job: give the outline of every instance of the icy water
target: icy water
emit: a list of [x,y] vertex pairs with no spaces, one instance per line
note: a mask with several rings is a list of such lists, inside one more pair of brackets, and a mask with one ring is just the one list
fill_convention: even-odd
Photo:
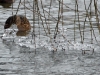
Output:
[[[1,6],[0,4],[0,26],[1,24],[0,31],[0,75],[99,75],[100,73],[100,49],[99,44],[100,46],[100,41],[99,37],[100,37],[99,33],[99,29],[97,26],[96,19],[93,12],[92,20],[94,32],[96,37],[96,40],[95,39],[94,35],[92,35],[93,36],[92,39],[94,40],[91,40],[91,37],[90,27],[88,22],[86,22],[85,29],[84,28],[85,33],[84,35],[85,39],[83,44],[79,43],[81,42],[81,39],[78,22],[77,21],[75,27],[75,31],[74,33],[74,29],[75,11],[72,9],[75,9],[75,0],[64,0],[64,4],[68,6],[69,7],[64,6],[63,15],[63,28],[60,22],[59,29],[59,34],[55,40],[49,38],[52,37],[55,25],[56,25],[55,17],[57,20],[58,9],[58,1],[54,0],[53,0],[52,5],[52,6],[50,9],[51,15],[54,17],[51,17],[50,22],[49,20],[51,34],[48,36],[46,36],[46,34],[44,30],[41,21],[38,26],[38,18],[36,18],[35,30],[36,36],[34,37],[32,36],[32,32],[31,32],[26,36],[16,36],[17,31],[16,27],[13,27],[9,29],[4,33],[4,23],[7,18],[12,15],[12,9],[10,5],[9,8]],[[79,11],[80,17],[81,30],[82,28],[83,30],[85,16],[86,12],[85,13],[84,3],[83,5],[84,1],[83,0],[79,0],[78,2],[80,13]],[[30,22],[32,27],[33,27],[33,18],[32,16],[33,12],[30,12],[32,11],[26,9],[26,15]],[[49,11],[50,4],[49,1],[45,0],[43,0],[44,9],[47,11]],[[17,0],[13,5],[13,13],[14,15],[17,11],[19,0]],[[18,13],[19,14],[25,14],[25,11],[23,5],[21,5],[19,10]],[[27,1],[25,5],[31,9],[33,8],[29,5],[32,5],[32,1],[30,0],[28,0],[31,3],[29,4]],[[90,2],[90,0],[86,0],[86,4],[88,8]],[[42,15],[44,15],[42,12],[43,11],[41,6],[39,7]],[[94,8],[92,3],[92,7],[91,11],[94,11]],[[84,53],[84,50],[87,50],[83,55],[82,52]],[[74,37],[75,39],[76,42],[74,42]],[[100,2],[100,1],[98,1],[98,5]],[[47,12],[45,15],[48,15]],[[38,3],[41,4],[41,2]],[[99,14],[98,17],[100,17]],[[42,19],[45,20],[45,18]],[[96,42],[97,39],[98,42]],[[90,43],[92,42],[93,44]],[[55,52],[52,51],[54,50]],[[75,33],[75,37],[74,35]]]

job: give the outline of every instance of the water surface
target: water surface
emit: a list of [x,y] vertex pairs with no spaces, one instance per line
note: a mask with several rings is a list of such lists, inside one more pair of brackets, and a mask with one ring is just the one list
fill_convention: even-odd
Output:
[[[45,19],[43,16],[42,18],[44,22],[44,26],[48,35],[48,37],[46,34],[43,27],[41,20],[40,21],[38,25],[38,17],[36,17],[35,24],[35,37],[32,36],[33,29],[27,36],[16,36],[16,32],[17,32],[16,26],[9,28],[5,34],[4,31],[4,24],[7,18],[12,15],[12,6],[9,7],[11,8],[4,8],[1,4],[0,7],[0,25],[1,23],[0,32],[0,48],[1,46],[0,53],[0,75],[99,75],[100,73],[100,63],[99,65],[100,59],[99,61],[100,57],[99,38],[99,28],[97,27],[97,23],[95,18],[93,3],[91,7],[93,7],[92,9],[93,13],[92,19],[93,27],[97,41],[95,39],[94,34],[91,41],[91,38],[90,25],[88,21],[86,22],[84,32],[84,41],[83,45],[81,42],[81,38],[79,28],[79,21],[78,23],[76,18],[75,20],[75,1],[73,0],[64,0],[63,15],[63,27],[62,24],[62,20],[59,24],[59,34],[57,35],[56,42],[54,42],[54,39],[49,39],[54,35],[54,31],[57,21],[56,21],[58,17],[58,1],[54,0],[51,7],[50,6],[50,1],[44,0],[43,1],[44,8],[46,11],[45,10],[45,14],[46,18],[48,18],[48,13],[46,13],[47,10],[48,12],[50,7],[50,15],[50,17],[48,20],[48,27],[50,24],[50,34],[48,33],[47,26],[45,23]],[[86,13],[86,11],[84,7],[84,2],[83,0],[79,0],[78,2],[79,8],[80,22],[81,26],[81,30],[83,30]],[[30,22],[32,27],[33,27],[33,12],[27,9],[26,10],[26,15]],[[17,10],[19,3],[20,0],[17,0],[13,5],[13,13],[14,15],[17,11]],[[20,5],[20,6],[19,10],[17,14],[25,14],[25,9],[23,5]],[[29,4],[26,0],[26,6],[32,10],[32,4],[33,4],[31,0],[27,0],[31,3]],[[43,12],[43,10],[41,6],[41,2],[39,0],[39,3],[41,15],[44,15]],[[88,8],[90,2],[90,0],[86,0],[86,4]],[[82,55],[82,50],[89,50],[91,51],[87,51],[85,52],[87,53]],[[53,50],[57,50],[57,52],[53,52]],[[74,22],[76,19],[76,25]],[[92,55],[93,50],[94,48],[94,52]],[[99,3],[100,1],[98,1],[98,5]],[[8,33],[13,32],[10,34]],[[12,30],[14,29],[15,31]],[[90,43],[92,42],[93,44]],[[74,29],[75,27],[75,31]]]

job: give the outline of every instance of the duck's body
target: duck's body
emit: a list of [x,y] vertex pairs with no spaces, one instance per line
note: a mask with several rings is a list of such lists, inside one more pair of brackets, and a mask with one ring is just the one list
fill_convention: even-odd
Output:
[[0,0],[0,3],[12,3],[16,0]]
[[28,20],[25,16],[21,15],[12,15],[14,16],[10,16],[6,21],[5,24],[4,29],[10,28],[12,24],[16,24],[19,31],[29,31],[31,28],[30,24]]

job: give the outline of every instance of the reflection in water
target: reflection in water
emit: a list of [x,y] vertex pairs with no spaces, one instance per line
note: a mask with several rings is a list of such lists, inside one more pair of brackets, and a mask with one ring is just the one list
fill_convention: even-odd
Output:
[[29,34],[29,32],[23,31],[17,31],[16,35],[19,36],[25,36]]
[[5,8],[9,8],[14,1],[15,0],[0,0],[0,5],[1,5]]
[[4,32],[3,37],[11,37],[22,36],[26,36],[31,32],[29,31],[19,31],[16,29],[6,29]]

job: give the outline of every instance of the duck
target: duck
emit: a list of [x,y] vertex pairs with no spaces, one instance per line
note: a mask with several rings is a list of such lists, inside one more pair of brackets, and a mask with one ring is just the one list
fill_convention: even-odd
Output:
[[31,26],[28,19],[24,16],[22,15],[13,15],[9,17],[8,18],[5,22],[4,29],[6,29],[10,28],[12,24],[15,24],[17,27],[18,31],[23,31],[21,32],[26,31],[24,32],[29,31],[31,30]]
[[0,0],[0,3],[12,3],[16,0]]

